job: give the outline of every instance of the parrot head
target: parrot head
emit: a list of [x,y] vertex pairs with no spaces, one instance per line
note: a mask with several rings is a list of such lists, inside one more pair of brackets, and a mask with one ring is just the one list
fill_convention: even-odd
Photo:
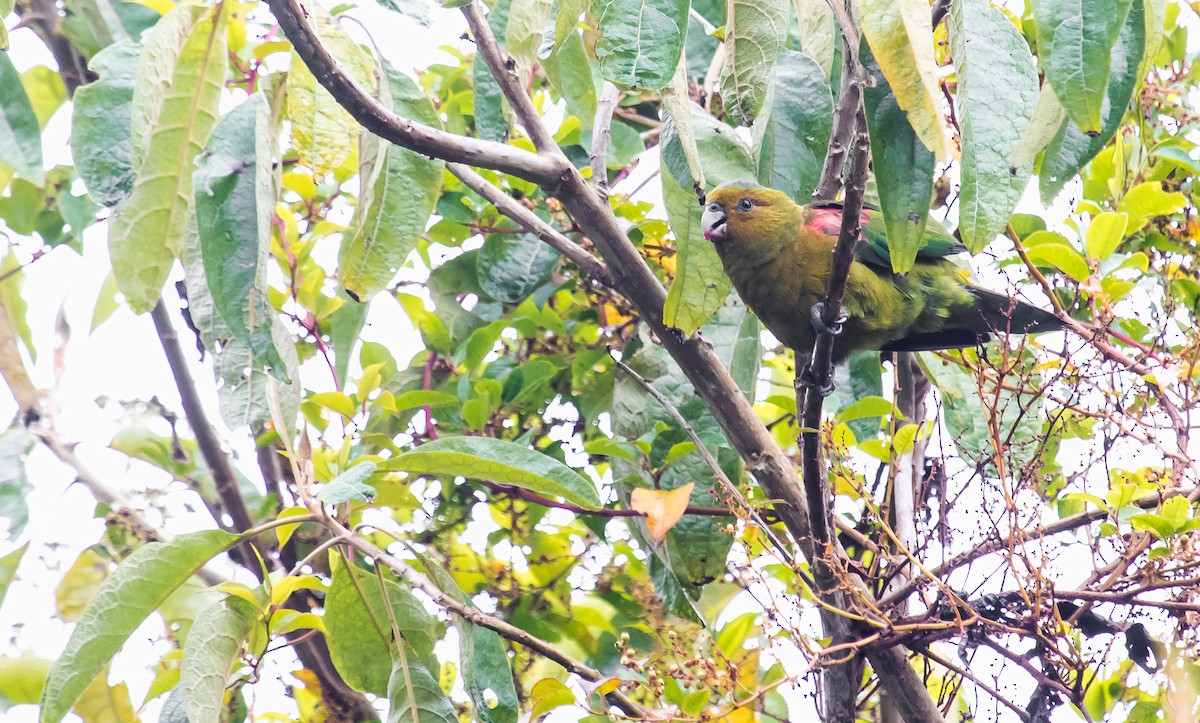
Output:
[[720,185],[707,194],[705,209],[702,216],[703,236],[723,252],[731,246],[744,247],[749,244],[772,242],[782,234],[794,234],[802,218],[802,209],[785,194],[749,181],[734,181]]

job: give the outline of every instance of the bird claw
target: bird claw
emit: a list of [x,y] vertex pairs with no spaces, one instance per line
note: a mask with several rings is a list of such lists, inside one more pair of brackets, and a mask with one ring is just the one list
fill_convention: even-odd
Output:
[[826,384],[821,384],[817,383],[812,374],[811,365],[807,362],[796,377],[796,382],[798,386],[813,391],[822,397],[829,397],[835,390],[836,388],[831,378]]
[[832,325],[827,325],[823,319],[824,302],[818,301],[811,306],[810,315],[812,325],[817,332],[837,336],[842,332],[844,323],[849,319],[844,309],[839,311],[838,317],[834,320]]

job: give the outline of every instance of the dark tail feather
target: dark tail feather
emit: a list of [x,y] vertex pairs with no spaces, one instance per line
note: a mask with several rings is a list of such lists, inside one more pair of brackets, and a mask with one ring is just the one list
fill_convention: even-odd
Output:
[[1000,333],[1026,334],[1061,330],[1066,325],[1053,314],[1031,305],[1006,296],[971,286],[970,291],[980,300],[977,307],[984,325],[977,331],[994,331]]

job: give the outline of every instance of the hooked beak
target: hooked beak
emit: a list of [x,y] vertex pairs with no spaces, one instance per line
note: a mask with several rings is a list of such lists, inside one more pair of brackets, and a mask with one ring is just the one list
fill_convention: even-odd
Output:
[[727,222],[727,216],[723,205],[717,201],[707,205],[702,215],[702,226],[704,238],[714,244],[727,241],[729,237]]

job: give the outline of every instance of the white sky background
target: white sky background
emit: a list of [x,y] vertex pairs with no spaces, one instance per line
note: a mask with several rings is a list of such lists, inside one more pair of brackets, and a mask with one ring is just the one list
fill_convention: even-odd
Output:
[[[112,435],[122,426],[123,414],[118,401],[148,400],[155,395],[182,417],[175,386],[150,319],[121,308],[93,333],[89,333],[94,306],[109,263],[103,223],[87,230],[82,257],[63,247],[27,267],[23,286],[39,360],[29,365],[36,385],[52,390],[53,425],[67,442],[78,442],[77,453],[95,476],[140,498],[143,490],[181,491],[164,473],[107,448]],[[41,446],[35,446],[28,465],[32,485],[30,525],[18,541],[0,544],[0,556],[28,540],[31,546],[0,610],[0,655],[33,654],[50,660],[60,654],[71,628],[54,617],[54,588],[63,570],[103,533],[103,520],[91,519],[95,501],[84,487],[72,483],[73,473]],[[436,62],[456,62],[438,47],[447,44],[469,52],[474,48],[458,38],[466,27],[459,12],[431,8],[433,25],[426,29],[364,0],[351,14],[372,31],[375,46],[396,66],[409,72]],[[163,630],[158,616],[152,616],[118,654],[111,679],[129,684],[135,707],[140,704],[150,681],[144,669],[167,649],[155,641]],[[181,341],[192,362],[192,373],[213,424],[234,447],[235,462],[250,479],[259,479],[251,440],[242,434],[229,434],[221,423],[210,363],[197,361],[190,332],[175,318]],[[420,349],[420,339],[394,301],[382,294],[374,303],[362,338],[388,345],[401,365]],[[48,167],[70,162],[67,139],[71,109],[69,102],[53,117],[42,139]],[[11,55],[20,71],[37,64],[53,65],[52,59],[30,30],[13,31]],[[258,685],[263,694],[251,702],[255,713],[274,711],[295,715],[294,704],[270,685]],[[212,527],[212,520],[198,503],[193,514],[173,507],[170,528],[174,533]],[[71,330],[65,351],[65,372],[56,385],[54,377],[55,322],[60,312]],[[306,389],[331,389],[327,367],[317,358],[300,370]],[[657,150],[650,150],[623,187],[633,189],[658,168]],[[17,723],[36,721],[36,708],[25,706],[9,710],[9,719]],[[7,234],[23,262],[35,246],[29,240]],[[1020,210],[1043,212],[1032,183]],[[5,393],[0,400],[0,418],[11,419],[17,405]],[[746,595],[722,617],[726,619],[754,608]],[[651,181],[637,196],[658,203],[658,184]],[[456,646],[452,636],[438,647],[443,659],[453,659]],[[292,666],[290,650],[275,654],[271,661],[286,670]],[[792,697],[794,715],[810,710],[809,702]],[[174,303],[173,281],[183,275],[178,267],[166,289],[169,306]],[[1065,706],[1055,714],[1055,720],[1076,720]],[[364,31],[350,23],[344,26],[355,38],[364,39]],[[787,662],[792,673],[802,669],[802,661],[797,656]],[[562,711],[550,720],[575,720],[575,716]],[[992,706],[979,708],[980,720],[987,720]],[[1185,10],[1180,17],[1194,26],[1195,16]],[[1133,458],[1122,458],[1121,466],[1137,466]],[[146,720],[153,720],[157,705],[148,708]],[[264,668],[264,680],[271,679],[271,666]],[[1054,208],[1051,218],[1066,210]],[[166,433],[165,422],[156,431]]]

